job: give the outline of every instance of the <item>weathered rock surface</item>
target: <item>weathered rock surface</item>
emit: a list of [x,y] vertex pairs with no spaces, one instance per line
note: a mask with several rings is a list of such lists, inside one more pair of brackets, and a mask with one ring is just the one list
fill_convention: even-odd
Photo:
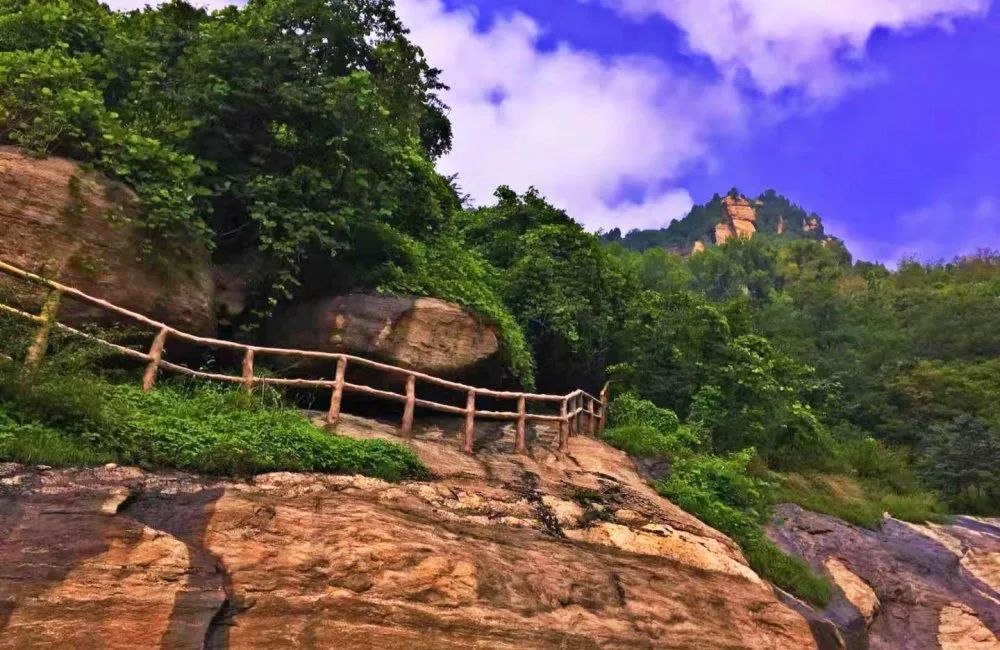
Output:
[[[58,158],[39,159],[27,157],[12,147],[0,147],[0,259],[14,265],[55,279],[90,294],[196,334],[207,334],[214,331],[213,285],[207,251],[186,260],[173,260],[159,264],[160,271],[140,259],[141,243],[136,229],[127,221],[138,212],[138,200],[130,189],[80,167],[76,162]],[[60,310],[60,320],[69,324],[108,323],[108,313],[67,299]],[[21,283],[12,286],[4,279],[4,286],[13,287],[22,301],[39,303],[38,294]]]
[[499,342],[495,328],[471,312],[457,305],[431,298],[393,297],[363,294],[352,294],[293,304],[273,319],[267,330],[268,342],[276,346],[349,353],[383,360],[390,363],[438,375],[453,376],[467,376],[477,368],[494,360],[499,350]]
[[714,237],[715,244],[720,245],[732,237],[752,238],[757,230],[755,225],[756,215],[754,208],[745,197],[734,197],[726,195],[722,200],[724,215],[724,221],[715,226]]
[[901,650],[932,648],[1000,648],[1000,521],[959,517],[949,525],[915,525],[888,518],[880,530],[864,530],[835,518],[806,511],[788,503],[778,508],[768,534],[784,549],[798,555],[829,576],[840,591],[825,614],[846,632],[844,636],[854,647],[865,647],[865,638],[872,649]]
[[867,625],[871,623],[878,609],[879,603],[877,596],[870,586],[848,569],[844,563],[837,557],[828,557],[824,563],[824,567],[834,586],[838,588],[843,595],[859,612]]
[[[807,621],[777,600],[770,587],[754,576],[731,541],[656,495],[631,468],[625,455],[592,440],[573,438],[569,454],[552,454],[548,432],[531,430],[530,458],[511,455],[512,433],[507,426],[481,437],[475,458],[460,454],[448,426],[418,428],[413,446],[437,477],[434,481],[390,484],[370,478],[279,473],[258,477],[252,482],[207,479],[185,474],[150,474],[131,468],[38,471],[17,465],[0,470],[0,648],[50,647],[58,637],[66,647],[160,647],[513,648],[814,648]],[[391,435],[387,426],[346,416],[339,427],[342,434],[367,437]]]

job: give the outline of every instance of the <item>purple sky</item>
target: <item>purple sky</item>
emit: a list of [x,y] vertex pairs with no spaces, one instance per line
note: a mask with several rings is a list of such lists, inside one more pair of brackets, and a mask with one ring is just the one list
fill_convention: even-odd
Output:
[[[434,66],[443,67],[456,139],[455,150],[439,163],[443,172],[459,174],[462,187],[481,203],[502,182],[522,191],[531,184],[590,228],[663,227],[690,207],[734,186],[751,195],[771,187],[824,218],[829,232],[845,239],[857,256],[891,263],[910,253],[925,259],[947,258],[983,247],[1000,248],[1000,3],[989,0],[397,0],[401,17]],[[118,9],[141,4],[140,0],[116,0],[110,4]]]

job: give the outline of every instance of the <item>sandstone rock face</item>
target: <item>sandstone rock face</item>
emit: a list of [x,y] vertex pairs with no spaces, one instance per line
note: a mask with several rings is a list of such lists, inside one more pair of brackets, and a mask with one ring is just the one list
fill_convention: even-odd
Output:
[[871,623],[878,609],[879,603],[876,595],[869,585],[851,571],[839,558],[830,557],[823,563],[826,571],[835,586],[842,592],[844,596],[859,612],[867,624]]
[[[50,647],[60,633],[63,647],[105,647],[362,648],[815,648],[807,621],[777,600],[771,588],[754,575],[732,542],[655,494],[633,470],[624,455],[590,439],[573,438],[568,455],[549,452],[550,432],[530,430],[529,458],[509,454],[513,433],[508,425],[482,434],[476,457],[461,455],[451,429],[419,426],[412,446],[438,477],[433,481],[390,484],[371,478],[280,473],[257,477],[253,482],[210,480],[180,473],[150,474],[130,468],[39,471],[16,465],[0,471],[0,648]],[[344,435],[379,437],[391,435],[389,426],[345,416],[338,430]]]
[[736,236],[735,230],[731,224],[726,222],[716,224],[713,237],[716,244],[719,245],[723,244],[731,238]]
[[754,209],[748,200],[744,196],[734,197],[728,195],[722,199],[722,203],[727,216],[731,221],[741,221],[754,223],[756,219],[756,215]]
[[728,195],[722,199],[723,208],[725,215],[725,221],[716,225],[714,235],[714,242],[720,245],[732,237],[751,238],[756,232],[755,220],[756,214],[753,207],[745,197],[733,197]]
[[888,518],[877,532],[858,528],[834,518],[809,512],[788,503],[778,508],[768,534],[784,549],[803,558],[819,570],[825,570],[840,591],[825,614],[837,623],[859,647],[863,647],[866,627],[868,646],[874,650],[914,650],[928,648],[1000,648],[1000,573],[996,569],[1000,560],[1000,521],[960,517],[948,525],[915,525]]
[[[215,326],[212,282],[207,251],[187,261],[174,260],[161,265],[167,271],[158,271],[140,260],[141,243],[134,227],[126,221],[138,212],[138,201],[130,189],[84,169],[72,161],[57,158],[39,159],[27,157],[14,148],[0,146],[0,259],[16,266],[45,275],[98,297],[196,334],[212,334]],[[66,300],[60,310],[60,320],[70,325],[95,321],[109,323],[107,312]],[[22,283],[12,284],[3,284],[14,289],[24,303],[39,303],[38,294]]]
[[1000,647],[1000,640],[987,628],[973,611],[958,602],[945,607],[941,611],[938,641],[942,650],[994,650]]
[[389,363],[434,374],[452,376],[465,374],[472,369],[493,359],[499,351],[499,342],[495,328],[462,307],[436,299],[395,297],[361,294],[350,295],[294,304],[273,319],[267,330],[268,343],[282,347],[350,353],[384,360]]

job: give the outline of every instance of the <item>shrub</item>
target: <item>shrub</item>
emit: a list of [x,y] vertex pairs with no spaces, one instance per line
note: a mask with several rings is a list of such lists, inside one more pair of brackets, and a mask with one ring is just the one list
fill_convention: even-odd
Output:
[[769,485],[763,480],[749,475],[746,470],[755,457],[755,450],[749,449],[725,457],[705,454],[694,455],[678,459],[674,464],[671,474],[667,481],[667,489],[678,494],[690,493],[705,496],[712,500],[740,510],[755,520],[763,520],[767,510]]
[[20,423],[9,411],[7,405],[0,403],[0,459],[26,464],[45,464],[57,466],[72,465],[95,465],[114,461],[114,455],[94,448],[88,444],[68,437],[56,429],[35,423]]
[[679,420],[676,414],[671,410],[659,407],[649,400],[642,399],[634,393],[629,392],[621,395],[612,400],[608,407],[609,425],[613,427],[623,425],[638,425],[651,427],[665,434],[672,434],[679,426]]
[[602,439],[613,446],[626,452],[630,455],[649,458],[654,457],[669,457],[678,451],[675,438],[664,434],[654,427],[640,424],[631,424],[606,429],[602,434]]
[[920,482],[907,452],[902,449],[895,448],[870,436],[862,437],[858,436],[841,443],[838,455],[843,467],[863,479],[871,481],[897,492],[910,492],[919,490]]
[[690,453],[703,447],[707,439],[701,428],[696,425],[681,425],[675,413],[671,410],[659,407],[650,401],[642,399],[632,393],[625,393],[611,401],[608,407],[608,419],[610,427],[603,432],[602,437],[606,442],[632,455],[646,457],[669,457]]
[[[0,404],[4,418],[0,422],[0,460],[54,464],[92,464],[114,460],[153,469],[168,467],[228,475],[247,475],[281,470],[363,474],[390,480],[420,477],[427,473],[415,454],[403,445],[381,440],[360,440],[328,434],[314,427],[294,409],[265,405],[261,397],[214,385],[167,382],[155,391],[143,392],[135,383],[117,384],[87,372],[54,372],[51,364],[43,367],[30,384],[21,382],[13,363],[0,371]],[[54,363],[57,369],[63,354],[56,354]]]

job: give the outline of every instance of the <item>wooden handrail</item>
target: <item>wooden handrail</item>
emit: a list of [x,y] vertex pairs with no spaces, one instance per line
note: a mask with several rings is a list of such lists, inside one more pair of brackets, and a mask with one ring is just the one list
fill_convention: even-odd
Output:
[[[591,436],[603,430],[606,416],[608,385],[604,385],[599,399],[581,389],[562,395],[504,391],[475,387],[424,373],[348,354],[250,345],[191,334],[63,284],[24,270],[0,260],[0,272],[50,290],[41,313],[37,316],[0,302],[0,313],[7,313],[38,324],[39,328],[26,356],[25,371],[30,372],[40,363],[46,349],[50,330],[54,328],[105,346],[123,355],[146,363],[142,384],[144,390],[153,389],[158,372],[168,370],[202,379],[238,384],[249,390],[258,385],[332,389],[331,402],[327,417],[329,424],[335,424],[340,416],[343,392],[348,391],[404,403],[401,431],[405,437],[410,438],[415,407],[466,416],[462,449],[472,454],[475,417],[516,420],[515,453],[525,453],[525,425],[526,421],[555,422],[559,424],[558,448],[565,450],[570,436],[581,434],[582,426],[578,420],[587,417]],[[148,354],[113,343],[58,322],[57,315],[61,300],[66,297],[77,299],[154,329],[157,333]],[[200,345],[243,352],[241,376],[234,376],[197,370],[163,359],[167,339],[181,340]],[[263,354],[337,361],[335,380],[262,377],[254,375],[254,362]],[[349,363],[405,377],[405,395],[345,381],[346,368]],[[418,398],[416,388],[417,381],[466,393],[465,408]],[[476,397],[517,400],[517,411],[476,410]],[[559,403],[560,415],[535,414],[527,411],[528,402]]]

